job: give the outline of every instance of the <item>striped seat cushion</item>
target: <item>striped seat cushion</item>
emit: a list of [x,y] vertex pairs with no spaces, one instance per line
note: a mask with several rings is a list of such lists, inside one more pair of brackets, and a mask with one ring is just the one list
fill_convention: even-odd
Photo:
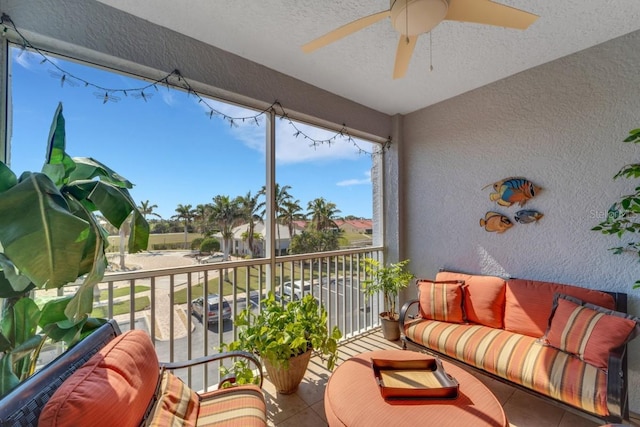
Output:
[[609,415],[607,404],[607,375],[604,371],[584,362],[576,357],[552,347],[542,345],[536,338],[486,326],[469,324],[455,324],[431,320],[418,319],[406,325],[405,333],[408,338],[417,343],[528,388],[599,416]]
[[219,426],[258,427],[267,425],[266,412],[266,406],[264,396],[260,388],[252,385],[246,385],[231,388],[218,390],[202,394],[198,416],[197,426]]
[[168,371],[164,371],[162,377],[158,398],[144,427],[195,427],[198,413],[199,401],[199,396],[187,386],[177,377]]

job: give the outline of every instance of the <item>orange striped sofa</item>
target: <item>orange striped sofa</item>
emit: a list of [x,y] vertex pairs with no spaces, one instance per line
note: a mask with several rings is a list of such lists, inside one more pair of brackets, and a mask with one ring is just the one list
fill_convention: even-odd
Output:
[[173,374],[172,370],[231,357],[247,358],[258,367],[258,371],[262,374],[260,363],[252,354],[241,352],[221,353],[182,363],[159,364],[152,341],[146,331],[132,330],[121,334],[113,320],[71,349],[32,377],[0,401],[0,426],[106,426],[267,426],[265,397],[259,386],[236,386],[197,394]]
[[434,280],[417,280],[418,298],[405,304],[400,313],[403,347],[432,353],[479,371],[569,409],[576,410],[594,419],[617,423],[628,418],[626,343],[640,333],[640,319],[626,314],[626,294],[604,292],[563,284],[538,281],[440,271]]

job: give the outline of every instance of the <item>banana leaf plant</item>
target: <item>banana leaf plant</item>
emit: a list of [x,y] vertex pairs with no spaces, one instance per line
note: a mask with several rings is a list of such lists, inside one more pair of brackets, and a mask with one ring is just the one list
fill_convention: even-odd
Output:
[[[18,177],[6,164],[0,161],[0,299],[2,306],[0,317],[0,398],[33,373],[40,351],[47,340],[73,345],[106,320],[90,318],[93,308],[94,288],[103,278],[107,264],[105,251],[108,246],[108,234],[97,219],[96,212],[118,229],[131,214],[131,231],[128,245],[130,254],[147,249],[149,226],[137,208],[128,191],[134,185],[95,159],[69,156],[65,150],[65,124],[60,103],[54,115],[48,140],[46,160],[41,173],[25,172]],[[79,285],[75,294],[52,299],[40,306],[33,298],[34,290],[60,288],[71,283]]]

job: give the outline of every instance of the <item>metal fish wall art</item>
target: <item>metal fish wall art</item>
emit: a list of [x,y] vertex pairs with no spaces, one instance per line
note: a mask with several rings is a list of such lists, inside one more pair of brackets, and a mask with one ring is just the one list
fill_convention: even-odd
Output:
[[521,210],[516,212],[514,217],[515,221],[521,224],[527,224],[535,222],[537,223],[544,215],[536,210]]
[[484,187],[483,189],[492,186],[495,192],[491,193],[489,197],[491,201],[495,201],[498,205],[508,207],[517,202],[521,207],[525,205],[527,201],[537,195],[543,189],[537,186],[527,179],[522,177],[509,177]]
[[503,233],[504,232],[513,226],[513,224],[510,219],[506,216],[499,213],[490,211],[486,213],[484,218],[480,219],[480,226],[485,228],[486,231],[491,232]]

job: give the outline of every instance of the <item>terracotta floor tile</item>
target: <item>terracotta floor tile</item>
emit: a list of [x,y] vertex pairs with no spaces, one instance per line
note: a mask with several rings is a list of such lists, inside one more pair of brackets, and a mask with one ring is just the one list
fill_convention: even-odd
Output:
[[[276,393],[273,385],[266,380],[264,387],[267,403],[269,425],[277,427],[306,427],[327,426],[324,410],[324,390],[331,373],[320,358],[314,357],[311,361],[304,379],[297,392],[291,395],[281,395]],[[605,423],[598,423],[562,409],[501,382],[477,373],[478,378],[489,387],[502,404],[511,426],[518,427],[595,427]],[[340,344],[338,365],[345,360],[361,352],[384,349],[401,349],[401,342],[391,342],[384,339],[379,331],[374,331]],[[640,418],[632,419],[631,425],[640,427]]]

